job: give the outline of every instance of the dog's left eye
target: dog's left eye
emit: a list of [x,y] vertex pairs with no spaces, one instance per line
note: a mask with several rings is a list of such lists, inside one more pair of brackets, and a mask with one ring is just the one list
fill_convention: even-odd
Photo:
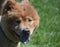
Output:
[[32,19],[28,18],[28,22],[32,22]]

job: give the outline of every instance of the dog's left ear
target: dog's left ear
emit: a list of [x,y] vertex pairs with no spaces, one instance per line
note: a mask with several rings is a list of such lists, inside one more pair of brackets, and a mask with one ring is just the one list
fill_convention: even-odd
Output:
[[3,3],[2,7],[1,12],[2,10],[2,14],[5,14],[9,11],[14,7],[16,3],[15,4],[15,0],[7,0]]

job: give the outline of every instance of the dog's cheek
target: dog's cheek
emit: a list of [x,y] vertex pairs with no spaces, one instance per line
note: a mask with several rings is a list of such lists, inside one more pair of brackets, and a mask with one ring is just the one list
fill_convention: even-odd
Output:
[[38,26],[39,23],[34,22],[32,25],[30,30],[31,30],[30,34],[31,34],[36,31],[39,25]]

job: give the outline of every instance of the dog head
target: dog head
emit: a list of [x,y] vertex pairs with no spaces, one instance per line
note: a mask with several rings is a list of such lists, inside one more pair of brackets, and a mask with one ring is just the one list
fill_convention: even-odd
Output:
[[4,5],[3,3],[2,12],[2,17],[1,22],[3,27],[1,28],[4,28],[4,32],[5,30],[9,30],[7,31],[11,33],[13,32],[13,34],[17,36],[17,37],[21,42],[26,43],[28,42],[31,35],[35,30],[38,26],[39,24],[39,17],[36,11],[32,5],[30,4],[28,0],[24,0],[20,2],[22,3],[18,3],[12,0],[8,0],[7,3],[6,1]]

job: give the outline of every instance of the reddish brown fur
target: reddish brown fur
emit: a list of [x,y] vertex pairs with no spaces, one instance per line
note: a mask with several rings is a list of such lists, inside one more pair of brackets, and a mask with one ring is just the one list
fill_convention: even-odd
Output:
[[[14,1],[13,0],[9,0],[7,5],[6,5],[7,4],[3,5],[2,14],[3,15],[1,20],[1,23],[2,23],[2,27],[4,29],[4,31],[8,36],[9,37],[9,35],[7,33],[10,32],[13,34],[12,36],[14,36],[13,39],[11,39],[12,37],[10,38],[11,40],[16,39],[14,41],[18,40],[17,37],[14,33],[12,33],[12,31],[11,30],[14,29],[14,25],[13,22],[15,19],[19,19],[22,22],[19,24],[20,28],[23,28],[25,26],[25,27],[29,27],[31,31],[32,30],[32,31],[29,32],[33,32],[38,26],[39,25],[39,17],[38,14],[32,5],[29,3],[29,1],[23,1],[21,3],[17,3]],[[28,22],[28,19],[32,19],[32,22],[30,23]],[[9,9],[8,7],[10,7]],[[21,26],[24,25],[24,26]],[[7,7],[7,6],[9,6]],[[8,24],[6,25],[6,24]],[[7,31],[8,31],[8,32]],[[14,36],[15,35],[15,36]]]

